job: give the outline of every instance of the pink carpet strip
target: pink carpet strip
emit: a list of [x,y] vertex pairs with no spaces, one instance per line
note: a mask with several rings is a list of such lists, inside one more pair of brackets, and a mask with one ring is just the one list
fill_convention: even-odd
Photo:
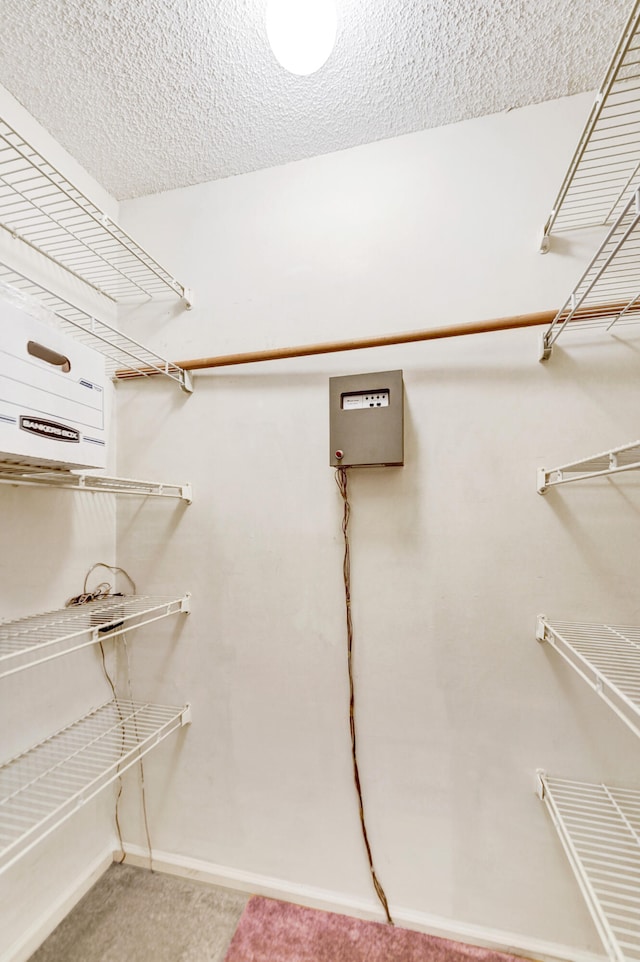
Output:
[[225,958],[225,962],[522,962],[513,956],[375,922],[364,921],[334,913],[316,910],[257,896],[250,899],[241,918]]

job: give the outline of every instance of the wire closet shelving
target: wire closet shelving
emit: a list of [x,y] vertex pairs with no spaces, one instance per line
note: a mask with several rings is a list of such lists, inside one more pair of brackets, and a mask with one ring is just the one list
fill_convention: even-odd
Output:
[[638,321],[640,316],[640,187],[633,192],[610,231],[575,287],[543,336],[541,360],[549,358],[554,343],[565,330],[588,329],[603,329],[608,331],[616,325]]
[[[8,266],[0,262],[0,282],[31,298],[55,314],[62,331],[104,355],[106,371],[113,379],[118,371],[127,370],[148,377],[150,371],[167,376],[188,393],[192,390],[190,374],[174,364],[163,359],[105,322],[94,317]],[[190,505],[192,498],[192,485],[121,478],[94,474],[80,470],[70,470],[44,465],[35,466],[13,461],[0,461],[0,483],[47,486],[85,491],[180,499]]]
[[0,767],[0,873],[8,868],[163,740],[191,720],[189,706],[171,707],[117,700],[113,700],[90,712],[75,722]]
[[115,378],[117,372],[127,371],[137,376],[164,375],[189,393],[193,390],[190,374],[172,362],[166,360],[106,322],[95,317],[5,264],[0,262],[0,282],[29,297],[52,312],[56,317],[61,330],[75,339],[104,355],[106,372],[110,378]]
[[587,227],[613,225],[579,282],[544,335],[539,359],[547,359],[556,340],[564,331],[589,328],[610,330],[614,325],[640,320],[640,269],[638,265],[640,246],[637,230],[640,213],[640,194],[637,186],[640,173],[640,0],[635,0],[632,9],[565,176],[544,229],[541,250],[548,251],[552,233]]
[[45,486],[87,492],[120,494],[169,499],[179,499],[188,504],[192,504],[192,488],[190,483],[178,484],[95,475],[81,471],[74,471],[52,467],[26,465],[19,463],[0,461],[0,484],[35,486]]
[[0,678],[7,676],[58,657],[179,613],[190,613],[190,594],[177,598],[141,595],[133,596],[113,596],[80,605],[8,621],[0,622]]
[[548,251],[550,234],[588,226],[609,224],[617,217],[640,170],[640,16],[640,0],[636,0],[606,73],[544,229],[541,250]]
[[[572,623],[547,619],[543,614],[537,620],[536,637],[539,641],[549,643],[578,674],[628,726],[636,735],[640,737],[640,627],[585,623]],[[638,896],[640,905],[640,887]]]
[[0,224],[15,237],[38,251],[112,301],[153,297],[164,294],[173,294],[185,299],[186,307],[190,307],[190,292],[48,161],[5,121],[0,118]]
[[537,474],[537,492],[544,495],[550,487],[588,479],[615,475],[640,468],[640,441],[636,441],[611,449],[595,455],[551,469],[539,468]]
[[633,962],[640,959],[640,901],[638,895],[638,885],[640,877],[640,792],[558,778],[539,770],[537,777],[537,789],[549,812],[589,910],[609,957],[615,962]]
[[[543,231],[541,251],[549,251],[554,233],[588,227],[612,225],[573,291],[543,336],[540,359],[547,360],[558,337],[568,330],[609,330],[640,319],[640,118],[640,0],[635,2]],[[552,777],[539,770],[536,789],[547,808],[611,962],[640,962],[640,792]],[[535,635],[540,642],[547,642],[628,727],[640,737],[640,627],[551,621],[540,614]],[[536,488],[542,495],[552,486],[590,478],[614,475],[640,467],[640,440],[550,470],[539,468]]]

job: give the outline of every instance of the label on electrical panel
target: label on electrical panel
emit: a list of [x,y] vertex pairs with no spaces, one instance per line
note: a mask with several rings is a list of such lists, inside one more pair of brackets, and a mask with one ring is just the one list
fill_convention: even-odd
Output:
[[389,406],[389,390],[384,389],[382,390],[342,394],[341,399],[343,410],[372,409]]

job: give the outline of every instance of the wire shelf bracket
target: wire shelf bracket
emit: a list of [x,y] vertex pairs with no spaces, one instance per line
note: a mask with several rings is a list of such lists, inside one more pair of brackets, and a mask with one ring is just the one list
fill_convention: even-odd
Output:
[[13,236],[37,251],[114,302],[128,298],[143,299],[169,293],[180,296],[188,309],[192,306],[191,292],[181,284],[152,257],[24,139],[5,121],[0,118],[0,225]]
[[570,623],[561,621],[551,621],[539,614],[536,627],[536,637],[538,641],[548,643],[604,701],[608,707],[640,738],[640,627],[599,624]]
[[177,365],[166,360],[107,323],[92,316],[51,291],[0,261],[0,282],[30,297],[56,315],[60,329],[82,343],[96,350],[104,356],[107,373],[112,379],[116,379],[116,372],[124,370],[137,376],[163,375],[174,381],[187,393],[192,393],[193,387],[191,375]]
[[72,815],[167,737],[191,721],[190,705],[179,708],[115,700],[103,705],[0,767],[0,874],[61,825]]
[[552,777],[541,769],[536,773],[537,793],[546,806],[605,949],[612,962],[634,962],[640,958],[640,792]]
[[540,249],[543,254],[550,249],[552,233],[611,223],[618,214],[631,185],[640,171],[640,99],[638,95],[640,75],[640,0],[635,0],[632,9],[589,115],[543,231]]
[[45,486],[86,492],[105,493],[174,499],[180,499],[188,505],[192,504],[192,487],[190,483],[178,484],[95,475],[80,471],[73,471],[44,466],[37,466],[7,461],[0,463],[0,484],[35,486]]
[[126,632],[150,624],[179,613],[190,613],[190,597],[188,593],[178,599],[153,596],[114,596],[80,605],[0,623],[0,678],[7,676],[102,641],[117,637]]
[[640,204],[640,187],[633,193],[611,229],[577,284],[543,336],[539,360],[546,360],[550,357],[552,348],[558,338],[565,330],[590,329],[611,330],[615,325],[636,322],[640,319]]
[[539,494],[545,494],[550,487],[588,479],[609,476],[640,469],[640,440],[605,451],[596,455],[551,469],[539,468],[537,472],[537,490]]

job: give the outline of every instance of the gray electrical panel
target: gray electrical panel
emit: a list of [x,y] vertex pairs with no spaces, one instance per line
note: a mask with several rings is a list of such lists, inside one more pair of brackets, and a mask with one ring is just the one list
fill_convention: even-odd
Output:
[[404,395],[402,370],[386,372],[330,378],[330,465],[335,466],[399,466],[404,464]]

